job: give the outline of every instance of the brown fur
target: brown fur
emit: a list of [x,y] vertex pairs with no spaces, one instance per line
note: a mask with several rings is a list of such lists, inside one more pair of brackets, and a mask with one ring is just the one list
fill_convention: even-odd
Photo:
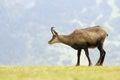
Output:
[[[78,55],[79,53],[78,58],[79,58],[81,52],[81,49],[84,49],[85,52],[89,62],[89,66],[93,64],[92,63],[89,57],[88,47],[89,48],[93,48],[98,47],[98,48],[100,52],[100,57],[97,63],[95,64],[98,65],[102,65],[104,60],[105,52],[103,48],[103,44],[106,37],[108,35],[106,31],[99,26],[93,26],[95,27],[91,27],[83,29],[77,29],[73,31],[70,35],[58,35],[58,34],[54,29],[52,33],[53,33],[53,37],[49,42],[49,44],[60,43],[66,44],[66,45],[70,46],[75,49],[78,50]],[[78,60],[76,65],[79,65],[79,59]]]

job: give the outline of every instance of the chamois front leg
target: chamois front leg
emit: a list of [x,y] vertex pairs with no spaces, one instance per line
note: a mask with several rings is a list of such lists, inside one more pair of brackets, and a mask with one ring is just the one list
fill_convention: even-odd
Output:
[[86,55],[89,62],[89,66],[92,66],[92,63],[89,56],[88,48],[85,48],[84,50]]
[[82,49],[78,50],[77,55],[77,62],[76,66],[79,66],[80,64],[80,60],[81,50]]

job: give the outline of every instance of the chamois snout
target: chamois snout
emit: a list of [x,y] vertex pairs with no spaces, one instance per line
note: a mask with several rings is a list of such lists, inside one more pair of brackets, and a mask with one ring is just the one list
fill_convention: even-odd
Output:
[[51,44],[51,41],[48,41],[48,44]]
[[55,36],[53,35],[51,40],[48,41],[48,44],[53,44],[54,42]]

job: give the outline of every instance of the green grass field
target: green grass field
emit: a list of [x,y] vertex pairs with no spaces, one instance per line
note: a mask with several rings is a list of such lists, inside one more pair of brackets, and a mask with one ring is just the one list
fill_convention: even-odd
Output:
[[18,66],[14,67],[12,66],[7,67],[1,66],[0,69],[0,80],[120,80],[120,69],[119,65],[118,67],[112,67],[114,66],[110,67],[105,66],[103,67],[93,67],[81,66],[77,67],[73,66],[41,66],[25,67],[16,67]]

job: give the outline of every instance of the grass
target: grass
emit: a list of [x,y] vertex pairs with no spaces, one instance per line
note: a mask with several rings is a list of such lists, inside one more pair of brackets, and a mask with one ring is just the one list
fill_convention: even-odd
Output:
[[107,67],[108,66],[100,67],[93,67],[81,66],[77,67],[73,66],[50,66],[52,67],[48,66],[41,66],[25,67],[9,66],[4,66],[2,67],[1,65],[0,70],[0,80],[120,80],[120,69],[119,65],[117,68],[117,66],[115,67],[111,66]]

